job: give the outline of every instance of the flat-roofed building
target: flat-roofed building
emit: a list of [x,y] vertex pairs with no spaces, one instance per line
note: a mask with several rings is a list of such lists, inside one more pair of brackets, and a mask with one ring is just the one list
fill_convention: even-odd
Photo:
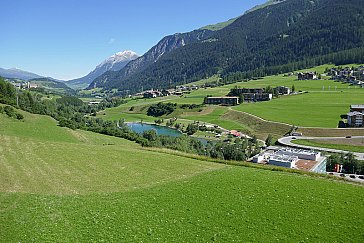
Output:
[[359,104],[355,105],[351,105],[350,107],[350,111],[352,112],[356,112],[355,111],[357,112],[364,113],[364,104]]
[[270,156],[268,163],[272,165],[274,165],[289,168],[295,168],[296,166],[296,162],[300,161],[298,160],[300,159],[296,156],[286,155],[275,154],[272,156]]
[[352,111],[354,112],[349,112],[347,115],[347,121],[349,126],[352,127],[362,127],[364,123],[364,117],[363,113],[356,111]]
[[296,156],[300,159],[308,160],[312,160],[316,161],[320,158],[321,154],[320,152],[310,151],[301,149],[289,148],[280,148],[276,153],[276,154],[281,155],[285,155]]
[[206,104],[221,105],[233,105],[231,106],[239,105],[239,97],[205,97],[204,103]]

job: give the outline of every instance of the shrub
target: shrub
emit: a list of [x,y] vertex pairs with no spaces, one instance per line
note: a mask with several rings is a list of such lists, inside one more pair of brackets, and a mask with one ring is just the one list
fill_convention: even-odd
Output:
[[22,114],[18,113],[16,115],[16,119],[20,120],[24,119],[24,116]]
[[16,115],[14,108],[10,106],[5,106],[4,108],[4,112],[10,117],[15,117]]
[[177,105],[178,104],[170,103],[157,103],[159,104],[154,104],[149,107],[147,113],[148,116],[159,117],[165,115],[167,115],[171,113],[176,109]]

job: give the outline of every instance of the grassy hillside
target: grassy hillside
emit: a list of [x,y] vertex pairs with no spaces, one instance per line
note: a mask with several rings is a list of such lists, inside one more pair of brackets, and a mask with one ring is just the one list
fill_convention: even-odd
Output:
[[237,17],[235,18],[229,19],[228,21],[222,22],[216,24],[210,25],[205,26],[200,29],[203,29],[215,31],[220,30],[224,28],[232,23],[237,19],[239,18]]
[[223,165],[143,149],[134,143],[120,139],[82,131],[73,131],[58,127],[51,118],[24,113],[25,117],[24,121],[18,121],[0,114],[0,123],[7,128],[0,131],[0,239],[5,242],[24,241],[108,241],[145,241],[149,242],[162,241],[270,241],[275,240],[298,241],[341,241],[360,242],[364,240],[362,229],[364,214],[362,209],[364,200],[364,187],[325,179],[250,168]]
[[[254,134],[263,139],[270,133],[278,137],[283,135],[290,129],[290,125],[307,127],[328,128],[332,128],[318,130],[314,128],[306,128],[300,129],[305,134],[309,136],[314,136],[319,134],[322,136],[333,136],[364,135],[363,129],[349,130],[339,130],[335,129],[342,118],[340,116],[347,113],[351,104],[359,104],[363,103],[364,89],[357,86],[352,86],[331,80],[327,76],[322,80],[310,80],[298,81],[296,76],[289,76],[283,75],[268,76],[261,79],[244,82],[239,82],[234,84],[213,88],[200,89],[184,95],[184,97],[174,96],[152,99],[140,99],[131,101],[119,107],[108,109],[104,112],[100,112],[99,117],[106,119],[115,120],[123,118],[127,121],[144,121],[153,122],[155,118],[146,116],[146,109],[141,109],[153,103],[164,102],[171,102],[181,104],[201,104],[206,96],[225,96],[235,86],[247,88],[264,88],[268,86],[274,87],[279,86],[295,87],[296,91],[300,91],[309,92],[303,94],[280,97],[269,102],[245,103],[231,108],[218,106],[220,107],[207,106],[202,112],[184,113],[178,115],[177,117],[193,121],[197,120],[219,125],[227,129],[235,129]],[[325,69],[333,67],[333,65],[324,65],[301,71],[316,71],[323,74]],[[269,121],[291,124],[288,125],[273,123]],[[249,114],[257,116],[267,121],[263,121]],[[135,109],[131,113],[129,110],[132,105]],[[355,66],[351,64],[347,66]]]
[[[19,122],[0,114],[0,123],[5,124],[6,130],[0,130],[0,149],[1,153],[0,162],[0,190],[4,192],[21,192],[49,194],[73,194],[102,193],[128,190],[126,189],[149,186],[194,175],[210,169],[215,169],[222,166],[209,163],[196,163],[196,161],[143,150],[139,145],[125,140],[82,131],[75,131],[58,127],[51,118],[25,114],[25,122]],[[152,163],[152,167],[148,166]]]
[[359,138],[361,139],[357,139],[356,143],[351,140],[355,140],[353,139],[345,139],[348,141],[342,140],[344,139],[330,140],[307,140],[299,139],[292,141],[293,143],[301,145],[318,147],[325,148],[335,149],[348,151],[364,153],[364,139]]

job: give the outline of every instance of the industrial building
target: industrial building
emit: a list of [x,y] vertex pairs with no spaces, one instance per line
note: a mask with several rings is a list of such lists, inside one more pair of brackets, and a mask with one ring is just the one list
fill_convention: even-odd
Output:
[[266,151],[253,157],[253,163],[262,163],[289,168],[319,173],[326,173],[326,163],[327,159],[324,155],[323,157],[320,152],[310,151],[301,149],[297,149],[285,147],[274,147],[266,149]]

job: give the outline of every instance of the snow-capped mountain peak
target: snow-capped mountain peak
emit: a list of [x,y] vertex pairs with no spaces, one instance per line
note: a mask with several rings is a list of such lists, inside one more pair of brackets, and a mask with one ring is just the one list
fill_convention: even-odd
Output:
[[120,52],[119,52],[113,55],[107,59],[97,66],[97,68],[99,68],[106,64],[110,64],[109,69],[113,69],[113,66],[118,63],[123,62],[130,61],[135,59],[139,57],[135,52],[128,50]]
[[98,65],[97,66],[94,70],[84,77],[68,81],[67,84],[71,87],[76,89],[85,88],[96,78],[108,71],[118,71],[123,68],[126,64],[135,59],[139,57],[135,52],[128,50],[120,52],[119,52],[115,54],[108,58]]

